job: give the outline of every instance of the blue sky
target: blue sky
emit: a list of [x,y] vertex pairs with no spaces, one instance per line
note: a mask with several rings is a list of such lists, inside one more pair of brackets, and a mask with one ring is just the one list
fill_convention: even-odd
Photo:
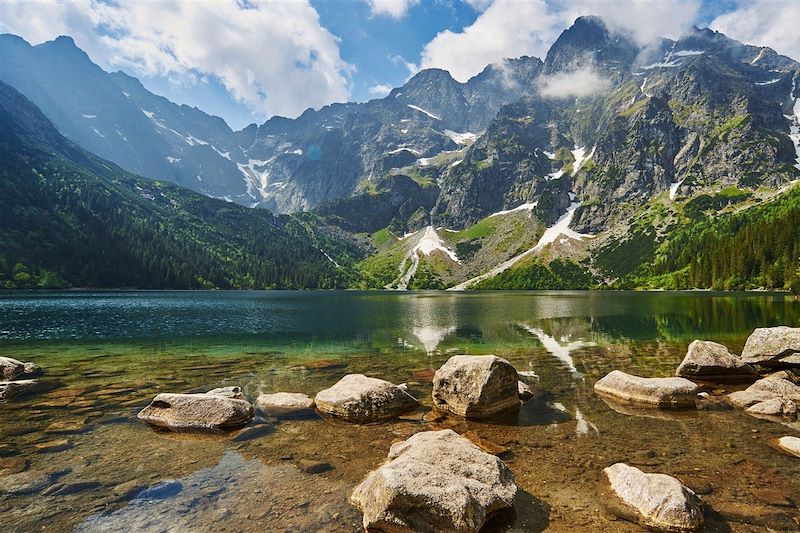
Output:
[[0,31],[15,33],[36,44],[63,34],[72,36],[94,61],[107,70],[123,70],[141,79],[147,88],[178,103],[193,105],[226,119],[236,129],[273,115],[296,116],[306,108],[347,100],[361,101],[383,96],[389,88],[401,85],[419,68],[444,67],[462,82],[478,72],[488,63],[525,54],[543,57],[555,38],[580,14],[598,14],[619,31],[626,32],[642,43],[663,36],[676,37],[692,25],[709,26],[746,42],[770,46],[787,55],[800,58],[800,1],[758,0],[285,0],[280,1],[232,0],[200,2],[113,0],[1,0],[0,5]]

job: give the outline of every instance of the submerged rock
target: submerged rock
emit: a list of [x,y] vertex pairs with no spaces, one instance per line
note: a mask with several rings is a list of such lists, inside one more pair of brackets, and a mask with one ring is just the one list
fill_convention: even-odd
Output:
[[747,340],[742,353],[742,359],[746,363],[768,366],[785,365],[800,366],[800,328],[792,328],[783,326],[768,328],[759,328],[754,331]]
[[35,392],[41,389],[42,387],[41,383],[37,380],[19,380],[17,381],[0,381],[0,401],[7,400],[14,397],[21,396]]
[[256,407],[274,416],[298,416],[311,414],[314,407],[314,400],[304,394],[298,393],[293,393],[280,392],[268,394],[260,394],[256,401]]
[[387,463],[370,473],[351,495],[351,502],[363,512],[363,527],[371,531],[478,532],[490,516],[499,510],[511,508],[517,489],[512,472],[500,459],[483,451],[467,439],[448,429],[418,433],[406,440],[390,447]]
[[800,457],[800,438],[792,436],[785,436],[778,439],[778,444],[780,448],[789,453],[798,457]]
[[316,396],[314,402],[320,412],[352,422],[363,423],[387,420],[419,406],[417,400],[408,394],[403,388],[384,380],[373,378],[360,374],[348,374],[330,388],[320,391]]
[[728,401],[734,405],[741,408],[746,408],[756,404],[777,398],[783,398],[795,401],[800,401],[800,386],[797,385],[785,379],[776,377],[770,377],[761,379],[757,381],[745,390],[734,392],[728,395]]
[[692,379],[711,381],[751,381],[758,378],[758,373],[753,367],[743,362],[741,358],[733,354],[723,345],[709,341],[695,340],[689,346],[685,357],[675,372],[677,376]]
[[606,502],[612,512],[621,518],[635,522],[660,531],[679,532],[692,532],[702,530],[704,525],[703,505],[698,496],[690,489],[674,478],[664,474],[647,474],[636,468],[620,462],[604,469],[612,493],[616,498]]
[[605,394],[622,401],[662,407],[673,407],[692,408],[696,406],[697,385],[686,379],[678,377],[664,378],[648,378],[631,375],[615,369],[595,383],[594,388],[598,393]]
[[506,360],[493,355],[477,356],[460,355],[451,357],[434,375],[432,396],[435,405],[438,409],[449,412],[468,418],[485,418],[520,406],[520,395],[518,375],[513,366]]
[[175,431],[217,431],[242,426],[252,419],[254,412],[252,405],[248,401],[209,394],[179,394],[163,393],[156,396],[154,400],[137,415],[139,419],[151,425]]
[[245,399],[244,395],[240,386],[228,386],[226,387],[216,388],[208,391],[206,394],[220,396],[228,398],[237,399]]

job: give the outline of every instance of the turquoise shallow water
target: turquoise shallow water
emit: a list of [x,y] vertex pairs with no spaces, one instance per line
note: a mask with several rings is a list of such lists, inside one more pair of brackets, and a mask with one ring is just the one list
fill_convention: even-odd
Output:
[[[787,295],[762,293],[526,292],[61,292],[0,295],[0,354],[41,364],[51,390],[0,406],[0,492],[15,476],[46,477],[48,487],[28,494],[0,495],[0,530],[230,530],[353,531],[360,519],[346,501],[351,489],[385,458],[390,442],[422,430],[450,427],[479,435],[510,448],[506,457],[522,490],[516,520],[497,529],[568,531],[579,530],[636,531],[634,526],[605,518],[596,496],[601,470],[620,459],[714,488],[705,498],[713,510],[710,521],[718,531],[753,531],[796,525],[797,508],[767,504],[762,489],[771,487],[788,494],[800,494],[798,461],[774,451],[772,441],[792,429],[733,411],[685,413],[644,412],[622,413],[593,395],[592,383],[614,368],[644,375],[671,375],[693,338],[721,341],[737,352],[754,327],[800,324],[800,304]],[[134,415],[158,392],[202,390],[223,385],[241,385],[252,401],[260,392],[295,391],[312,395],[353,371],[409,384],[424,406],[410,418],[376,426],[352,426],[319,419],[292,421],[266,420],[259,437],[242,441],[231,435],[206,438],[158,434],[137,422]],[[452,353],[493,353],[508,358],[518,369],[539,375],[527,378],[540,394],[512,420],[478,423],[450,420],[434,425],[420,420],[430,405],[430,376]],[[331,463],[333,470],[312,476],[297,466],[303,458]],[[170,485],[154,499],[150,488]]]

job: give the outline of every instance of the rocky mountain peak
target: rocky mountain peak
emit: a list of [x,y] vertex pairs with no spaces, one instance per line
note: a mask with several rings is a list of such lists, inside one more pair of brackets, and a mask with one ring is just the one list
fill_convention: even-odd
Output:
[[614,64],[630,65],[641,49],[628,37],[616,32],[612,32],[600,18],[595,16],[582,16],[575,20],[572,26],[563,32],[549,50],[544,63],[544,71],[546,75],[562,71],[568,71],[587,64],[595,64],[602,67]]

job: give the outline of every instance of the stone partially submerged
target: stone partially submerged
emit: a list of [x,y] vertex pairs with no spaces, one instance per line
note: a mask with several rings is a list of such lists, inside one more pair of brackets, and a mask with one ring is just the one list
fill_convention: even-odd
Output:
[[720,382],[721,381],[752,381],[758,378],[758,373],[753,367],[743,362],[741,358],[733,354],[723,345],[709,341],[695,340],[689,346],[685,357],[675,372],[677,376],[695,380]]
[[742,353],[742,358],[745,363],[767,366],[800,366],[800,328],[792,328],[784,326],[767,328],[759,328],[754,331],[747,340]]
[[139,419],[153,426],[174,431],[201,432],[214,432],[241,427],[253,418],[254,412],[252,405],[245,400],[207,393],[195,394],[181,394],[163,393],[156,396],[153,401],[138,414]]
[[377,422],[393,418],[400,414],[414,409],[419,405],[416,399],[407,393],[404,388],[383,380],[359,374],[348,374],[330,388],[320,391],[316,396],[314,402],[320,412],[349,421],[359,423]]
[[783,417],[790,421],[797,420],[797,404],[793,401],[782,397],[778,397],[772,399],[757,403],[751,406],[746,409],[747,413],[755,416],[776,417]]
[[477,356],[452,356],[434,375],[432,396],[435,405],[438,409],[468,418],[486,418],[510,409],[519,407],[521,394],[517,372],[509,362],[493,355]]
[[19,380],[15,381],[0,381],[0,402],[11,398],[28,394],[41,390],[42,386],[38,380]]
[[448,429],[418,433],[407,440],[391,446],[387,463],[370,473],[351,495],[351,502],[363,512],[363,527],[369,531],[404,532],[478,532],[490,516],[495,512],[512,507],[517,490],[513,474],[502,460],[484,451],[467,439]]
[[9,357],[0,357],[0,380],[5,381],[15,380],[17,377],[27,378],[35,376],[41,373],[41,370],[39,366],[30,362],[22,362]]
[[780,448],[788,453],[797,457],[800,457],[800,438],[792,436],[785,436],[778,439],[778,444]]
[[636,468],[620,462],[604,469],[609,484],[612,497],[606,500],[606,504],[613,513],[620,517],[659,531],[678,532],[693,532],[702,530],[704,526],[704,516],[702,503],[697,495],[675,478],[664,474],[647,474]]
[[742,408],[747,408],[756,404],[778,398],[784,398],[795,402],[800,401],[800,387],[788,380],[777,377],[769,377],[758,380],[745,390],[734,392],[728,395],[728,401],[735,406]]
[[304,394],[296,393],[279,392],[268,394],[260,394],[256,401],[256,407],[271,415],[282,417],[299,416],[313,414],[314,400]]
[[692,408],[696,406],[697,385],[686,379],[678,377],[664,378],[648,378],[631,375],[618,370],[614,370],[595,383],[594,388],[600,394],[609,396],[619,401],[669,408]]

